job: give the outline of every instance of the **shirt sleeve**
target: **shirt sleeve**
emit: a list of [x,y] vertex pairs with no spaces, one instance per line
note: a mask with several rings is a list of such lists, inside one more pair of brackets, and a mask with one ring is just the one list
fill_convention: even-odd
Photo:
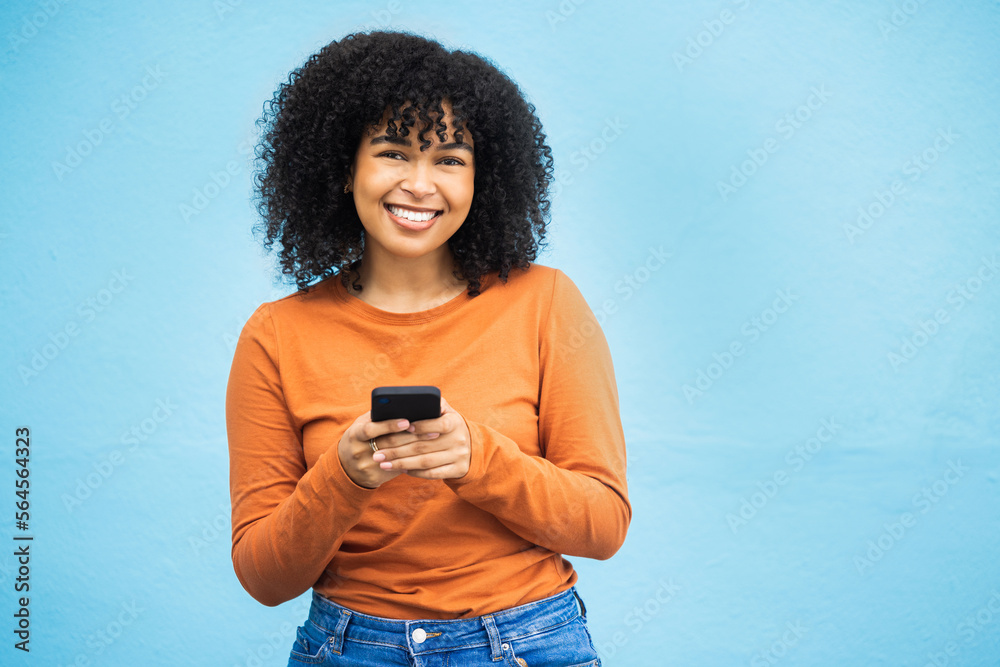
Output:
[[235,573],[249,594],[264,605],[275,606],[298,596],[314,585],[337,551],[347,530],[357,523],[373,492],[355,484],[345,473],[339,459],[336,440],[308,471],[303,454],[301,429],[296,428],[283,396],[278,348],[270,304],[264,304],[255,311],[241,332],[235,352],[226,393],[226,419],[230,461],[230,487],[232,507],[232,556]]
[[609,559],[624,542],[632,511],[627,494],[625,444],[613,366],[608,345],[597,320],[574,283],[558,269],[554,272],[550,306],[539,331],[540,381],[538,411],[539,440],[543,456],[525,455],[514,441],[486,425],[466,420],[471,435],[472,455],[469,472],[461,479],[445,481],[459,497],[490,513],[519,536],[549,550],[565,555]]

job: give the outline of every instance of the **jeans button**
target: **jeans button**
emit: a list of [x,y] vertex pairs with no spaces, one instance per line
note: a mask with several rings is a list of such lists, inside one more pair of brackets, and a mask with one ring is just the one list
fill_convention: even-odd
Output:
[[424,642],[427,638],[427,634],[425,630],[421,628],[417,628],[411,633],[411,637],[414,642],[419,644]]

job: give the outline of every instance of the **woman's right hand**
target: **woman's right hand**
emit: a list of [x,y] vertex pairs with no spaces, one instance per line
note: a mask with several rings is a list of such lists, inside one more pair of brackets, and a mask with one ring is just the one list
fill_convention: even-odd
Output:
[[371,411],[358,417],[341,438],[338,447],[338,452],[341,464],[348,477],[356,484],[363,487],[374,489],[402,473],[401,470],[383,470],[378,462],[374,461],[372,457],[374,453],[369,442],[375,438],[377,446],[379,437],[402,432],[406,441],[419,439],[407,431],[411,424],[406,420],[390,420],[379,422],[371,422]]

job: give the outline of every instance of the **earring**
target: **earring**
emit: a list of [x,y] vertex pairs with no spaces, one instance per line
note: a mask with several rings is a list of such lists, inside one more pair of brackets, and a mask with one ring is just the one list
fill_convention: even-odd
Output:
[[344,190],[342,191],[346,194],[350,192],[350,185],[349,183],[345,183]]

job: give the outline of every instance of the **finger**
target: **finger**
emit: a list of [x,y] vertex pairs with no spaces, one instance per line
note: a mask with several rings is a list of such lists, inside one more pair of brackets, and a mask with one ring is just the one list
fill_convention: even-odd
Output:
[[436,452],[445,451],[451,448],[452,444],[437,438],[432,438],[425,440],[415,440],[400,444],[394,447],[381,447],[381,439],[379,442],[379,450],[375,456],[376,460],[380,462],[385,461],[394,461],[407,458]]
[[404,431],[403,432],[384,435],[376,438],[376,445],[380,451],[386,451],[393,450],[415,443],[434,439],[438,438],[440,434],[435,433],[427,434],[415,434]]
[[384,461],[379,464],[382,470],[405,471],[426,470],[456,463],[456,457],[454,452],[447,450],[436,451],[408,456],[389,461]]
[[363,425],[360,430],[359,440],[366,441],[389,434],[404,431],[409,427],[410,423],[404,419],[399,420],[388,420],[380,422],[368,422]]
[[456,413],[444,414],[438,418],[421,420],[414,422],[408,430],[412,433],[422,435],[434,433],[447,433],[454,429],[454,417],[451,415]]
[[408,476],[426,479],[453,479],[462,477],[468,472],[455,464],[448,464],[439,467],[421,470],[417,470],[405,471]]

